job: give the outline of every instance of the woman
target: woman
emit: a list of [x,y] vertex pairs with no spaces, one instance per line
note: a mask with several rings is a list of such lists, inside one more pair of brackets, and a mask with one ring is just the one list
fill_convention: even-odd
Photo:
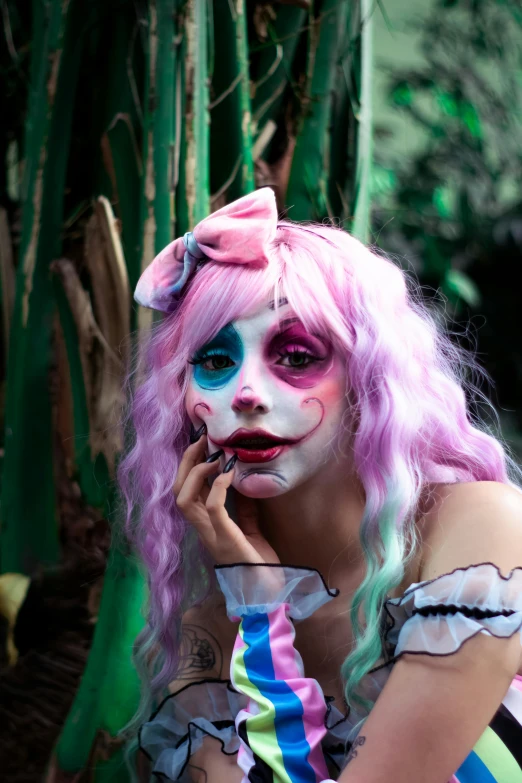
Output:
[[[137,441],[122,466],[121,478],[129,509],[128,532],[149,573],[150,605],[147,627],[137,642],[137,661],[145,680],[139,743],[157,779],[224,781],[339,781],[350,783],[522,781],[522,657],[522,496],[514,478],[517,470],[499,442],[473,421],[465,406],[464,355],[445,337],[400,269],[337,228],[278,222],[273,192],[264,188],[216,212],[163,251],[143,274],[135,295],[139,303],[169,313],[150,340],[148,374],[135,393],[133,415]],[[159,705],[150,717],[148,696]]]

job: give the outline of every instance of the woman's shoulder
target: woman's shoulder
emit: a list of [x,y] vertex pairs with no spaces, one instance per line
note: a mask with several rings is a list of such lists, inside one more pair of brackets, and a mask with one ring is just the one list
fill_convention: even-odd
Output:
[[483,562],[493,562],[504,573],[522,565],[522,491],[513,486],[495,481],[475,481],[450,484],[432,485],[425,497],[423,511],[417,525],[419,537],[418,578],[413,581],[431,579],[455,569]]
[[407,565],[402,583],[390,593],[390,597],[398,597],[411,585],[440,575],[457,568],[487,561],[496,563],[501,570],[522,565],[522,492],[515,487],[497,481],[476,481],[448,484],[430,484],[425,486],[419,503],[416,521],[417,545],[414,555]]

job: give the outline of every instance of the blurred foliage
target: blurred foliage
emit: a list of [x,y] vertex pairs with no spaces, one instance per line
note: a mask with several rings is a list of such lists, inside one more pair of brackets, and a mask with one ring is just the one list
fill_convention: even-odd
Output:
[[439,291],[444,295],[444,308],[453,319],[465,347],[477,347],[478,357],[497,385],[494,401],[501,407],[507,436],[518,448],[522,423],[520,392],[522,388],[522,311],[517,284],[522,257],[522,203],[520,193],[522,174],[522,5],[519,0],[435,0],[426,18],[411,23],[425,62],[420,68],[404,69],[388,65],[390,104],[418,129],[422,141],[417,151],[403,157],[391,157],[386,142],[391,132],[385,127],[375,127],[376,149],[373,182],[374,227],[377,243],[407,266],[412,264],[428,297]]
[[[50,716],[33,696],[30,661],[20,654],[16,672],[0,670],[0,685],[16,674],[17,700],[29,726],[45,724],[36,754],[31,730],[20,732],[0,705],[0,727],[16,782],[48,781],[128,781],[120,732],[137,708],[139,685],[131,661],[132,644],[141,627],[146,584],[136,560],[117,537],[115,471],[124,440],[118,415],[123,403],[123,380],[140,331],[151,325],[152,313],[133,305],[130,295],[142,271],[162,248],[212,211],[264,184],[274,188],[280,213],[296,220],[336,218],[364,240],[368,234],[371,168],[372,0],[253,0],[55,0],[0,0],[2,111],[0,119],[0,363],[1,469],[0,572],[29,575],[32,604],[19,607],[28,630],[32,613],[66,576],[71,603],[86,616],[89,634],[81,623],[67,651],[82,649],[58,699],[48,698],[55,708]],[[58,632],[42,647],[40,660],[63,666],[65,615],[59,601],[50,600],[44,617],[56,617]],[[87,580],[75,554],[79,548],[88,562],[98,552],[96,575]],[[112,550],[102,579],[99,565],[106,560],[105,537],[112,535]],[[5,609],[4,637],[9,639],[14,611]],[[31,769],[19,763],[13,749],[34,759]]]

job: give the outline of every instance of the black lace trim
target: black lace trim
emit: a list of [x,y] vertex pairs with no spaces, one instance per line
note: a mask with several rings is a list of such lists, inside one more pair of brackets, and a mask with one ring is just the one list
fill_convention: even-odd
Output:
[[508,609],[500,610],[480,609],[477,607],[471,607],[463,605],[449,604],[437,604],[413,609],[410,616],[419,615],[423,616],[440,615],[453,615],[459,613],[469,618],[480,619],[492,618],[498,616],[510,616],[517,611]]
[[[225,744],[222,739],[207,731],[194,722],[190,720],[187,724],[187,731],[176,743],[175,747],[176,751],[186,743],[187,749],[185,760],[178,776],[179,780],[185,770],[192,754],[192,741],[191,728],[196,728],[204,734],[211,737],[220,743],[222,753],[227,756],[237,755],[237,750],[229,752],[225,751]],[[147,722],[153,721],[167,701],[176,697],[182,692],[192,687],[204,685],[208,683],[220,683],[227,686],[227,690],[240,695],[239,691],[234,688],[230,679],[212,678],[208,678],[189,683],[174,693],[167,695],[153,712]],[[328,725],[328,720],[331,713],[331,706],[335,696],[325,696],[326,710],[324,724],[326,730],[330,731],[348,720],[350,709],[345,701],[346,712],[344,716],[331,725]],[[330,755],[344,752],[344,746],[336,738],[332,738],[332,744],[328,744],[328,735],[323,738],[322,744],[324,752],[329,754],[334,765],[340,767]],[[218,730],[235,726],[235,719],[223,719],[212,721],[212,725]],[[138,732],[138,742],[139,750],[154,764],[154,760],[142,744],[142,724]],[[153,775],[160,780],[171,780],[164,773],[152,771]]]
[[[175,745],[176,750],[187,742],[187,752],[184,763],[177,778],[179,779],[185,770],[192,753],[192,739],[190,729],[192,727],[196,728],[208,736],[212,737],[221,743],[221,752],[225,755],[229,756],[237,754],[238,750],[228,753],[225,749],[225,743],[219,738],[199,726],[190,720],[187,725],[188,730]],[[227,689],[237,693],[233,687],[230,679],[211,678],[207,678],[199,681],[189,683],[174,693],[170,694],[163,699],[160,704],[153,712],[147,722],[153,721],[167,701],[177,696],[182,692],[191,687],[208,683],[219,683],[226,684]],[[146,756],[148,760],[154,763],[154,760],[142,744],[142,724],[138,731],[138,745],[141,752]],[[212,723],[217,728],[225,728],[236,723],[232,720],[220,720]],[[158,780],[171,780],[164,773],[152,771],[152,773]]]
[[510,580],[515,571],[520,570],[522,571],[522,566],[513,567],[507,576],[504,576],[497,565],[489,561],[485,561],[464,567],[458,567],[449,572],[444,573],[432,579],[419,582],[415,586],[408,588],[400,598],[401,600],[422,587],[423,588],[444,577],[452,575],[459,571],[467,571],[482,566],[492,566],[496,570],[498,575],[502,580],[506,581]]
[[452,652],[446,653],[432,653],[428,651],[419,650],[413,651],[404,651],[395,656],[390,657],[386,661],[371,669],[368,674],[370,674],[394,664],[405,655],[422,655],[435,658],[448,657],[457,654],[464,645],[480,633],[485,633],[489,636],[496,638],[509,639],[511,638],[522,629],[522,619],[517,627],[507,636],[493,633],[490,629],[480,628],[470,636],[463,640],[458,648]]
[[339,596],[340,590],[336,588],[329,588],[323,576],[319,570],[313,567],[299,566],[286,563],[260,563],[238,562],[237,563],[225,564],[217,564],[213,566],[215,570],[228,568],[232,568],[240,566],[257,567],[263,567],[278,568],[285,567],[303,571],[312,571],[318,574],[326,591],[330,596],[335,597]]
[[345,714],[341,718],[331,725],[330,726],[328,722],[331,714],[332,708],[332,704],[335,700],[335,697],[325,695],[324,697],[326,705],[326,712],[324,721],[324,725],[328,732],[330,731],[348,720],[350,712],[350,707],[344,699]]
[[[499,578],[506,582],[510,580],[515,571],[522,570],[522,566],[518,566],[512,569],[507,576],[503,575],[497,565],[489,561],[485,561],[464,567],[458,567],[449,572],[444,573],[430,580],[422,581],[409,588],[400,596],[386,599],[383,604],[383,616],[382,620],[383,636],[383,649],[385,653],[394,647],[389,643],[389,635],[396,625],[395,618],[388,609],[388,604],[401,608],[406,599],[418,590],[423,588],[443,578],[454,574],[459,571],[467,571],[484,566],[492,566],[496,571]],[[372,669],[369,673],[376,671],[396,661],[400,656],[391,655],[386,662]],[[491,617],[500,615],[505,616],[504,612],[508,611],[512,614],[515,610],[480,610],[476,611],[493,611]],[[473,608],[460,606],[455,613],[460,612],[464,613]],[[411,616],[416,613],[422,614],[421,609],[414,609]],[[409,654],[418,654],[431,655],[429,653],[419,651]],[[451,606],[438,603],[437,607]],[[454,652],[445,655],[451,655],[457,653],[460,647]],[[486,614],[483,618],[475,617],[473,619],[486,619]],[[428,606],[422,609],[427,610]]]

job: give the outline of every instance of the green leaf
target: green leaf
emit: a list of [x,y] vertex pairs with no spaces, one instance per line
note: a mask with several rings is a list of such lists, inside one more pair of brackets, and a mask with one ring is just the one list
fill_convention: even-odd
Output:
[[433,192],[433,203],[441,217],[445,219],[448,219],[454,216],[455,210],[455,193],[453,188],[447,185],[439,185]]
[[401,82],[393,88],[390,97],[392,102],[397,106],[410,106],[413,100],[415,92],[409,83],[405,82]]
[[459,106],[457,101],[454,96],[450,93],[436,89],[436,103],[443,112],[449,116],[453,116],[455,117],[459,115]]
[[449,269],[446,273],[443,283],[443,287],[447,293],[452,294],[472,307],[477,307],[481,301],[481,295],[477,286],[466,274],[459,270],[455,269]]
[[477,111],[471,103],[466,103],[463,108],[462,114],[462,118],[465,124],[474,138],[482,138],[482,131],[480,119]]

